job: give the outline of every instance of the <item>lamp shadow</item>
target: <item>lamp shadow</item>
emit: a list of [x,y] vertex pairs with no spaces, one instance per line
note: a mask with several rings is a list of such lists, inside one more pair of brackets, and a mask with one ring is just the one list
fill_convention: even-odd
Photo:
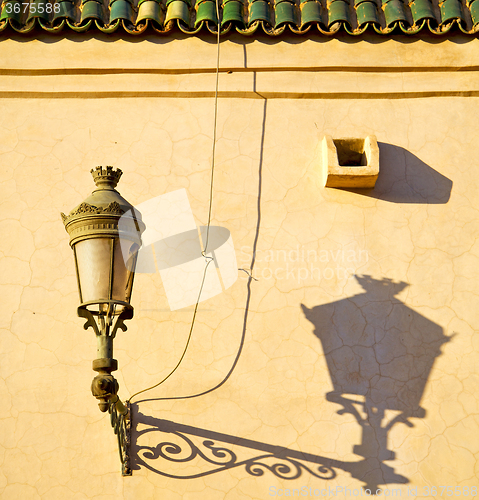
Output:
[[399,146],[385,143],[378,143],[380,151],[380,172],[374,189],[340,189],[373,198],[395,203],[430,204],[445,204],[449,201],[453,184],[451,180],[435,170],[409,151]]
[[362,442],[352,448],[358,457],[358,461],[343,461],[271,444],[148,416],[138,411],[138,404],[132,405],[133,420],[130,458],[133,471],[144,468],[163,476],[176,479],[192,479],[211,475],[235,468],[243,468],[247,474],[258,477],[269,474],[283,480],[293,480],[307,474],[322,480],[331,480],[337,477],[339,469],[364,483],[364,488],[375,495],[380,485],[407,484],[409,480],[395,471],[387,462],[395,459],[395,451],[388,449],[388,432],[399,422],[412,428],[411,418],[424,418],[427,412],[420,406],[424,390],[435,360],[441,353],[441,346],[453,338],[445,335],[442,327],[411,309],[395,296],[409,284],[388,279],[376,280],[369,276],[356,276],[365,292],[339,301],[311,308],[301,305],[306,318],[314,324],[314,333],[321,342],[334,390],[325,395],[327,400],[342,406],[338,414],[348,413],[354,416],[362,431]]
[[[132,471],[144,468],[163,476],[175,479],[193,479],[207,476],[235,468],[243,468],[246,473],[252,476],[259,477],[268,473],[283,480],[296,480],[304,474],[324,480],[331,480],[337,477],[337,469],[350,473],[352,477],[361,480],[372,467],[369,459],[350,462],[332,459],[262,442],[147,416],[139,412],[136,405],[132,405],[133,415],[130,460]],[[407,478],[395,473],[393,469],[385,465],[383,469],[388,484],[392,483],[403,484],[408,482]]]
[[441,355],[441,346],[451,340],[454,335],[447,337],[441,327],[410,308],[394,296],[409,285],[404,282],[396,283],[389,279],[376,280],[369,276],[355,276],[365,292],[339,301],[310,308],[301,306],[306,317],[314,326],[314,333],[321,342],[333,388],[326,396],[327,400],[342,406],[337,414],[352,414],[362,429],[362,442],[353,448],[354,453],[371,461],[371,466],[362,478],[371,489],[380,484],[388,484],[391,480],[391,468],[383,462],[395,459],[395,451],[388,449],[387,437],[394,424],[402,423],[412,428],[411,418],[425,418],[426,410],[420,406],[426,384],[436,358]]

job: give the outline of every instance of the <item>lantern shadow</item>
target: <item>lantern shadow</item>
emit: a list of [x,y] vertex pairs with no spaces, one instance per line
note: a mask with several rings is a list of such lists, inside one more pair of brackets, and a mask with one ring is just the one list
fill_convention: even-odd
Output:
[[361,479],[373,490],[377,485],[390,483],[391,468],[383,462],[395,459],[395,451],[388,449],[387,434],[396,423],[403,423],[412,428],[411,418],[425,418],[426,410],[420,406],[426,384],[435,360],[441,353],[441,346],[452,338],[445,335],[441,327],[410,308],[394,296],[409,285],[404,282],[396,283],[389,279],[376,280],[369,276],[355,276],[365,292],[339,301],[311,308],[301,305],[306,318],[315,326],[314,333],[321,342],[334,390],[326,395],[327,400],[342,406],[337,414],[352,414],[362,429],[362,442],[353,448],[354,453],[370,461],[370,466]]
[[339,469],[365,484],[364,488],[374,494],[381,485],[409,483],[408,478],[397,473],[387,461],[395,460],[395,451],[388,449],[388,433],[395,424],[402,423],[412,427],[411,418],[425,418],[426,412],[421,403],[427,381],[435,360],[441,353],[441,346],[452,338],[445,335],[441,327],[405,305],[395,296],[407,286],[405,282],[396,283],[388,279],[376,280],[368,276],[356,276],[366,292],[336,302],[310,308],[302,305],[305,315],[315,326],[314,334],[321,340],[334,390],[325,395],[327,400],[342,406],[338,414],[352,414],[362,429],[362,442],[352,448],[359,460],[343,461],[309,453],[305,450],[287,448],[279,444],[266,443],[234,435],[153,417],[140,412],[138,403],[132,404],[131,469],[136,470],[147,469],[154,473],[173,479],[195,479],[237,468],[254,477],[270,474],[282,480],[296,480],[304,475],[323,480],[331,480],[337,477]]
[[[138,411],[138,404],[132,404],[133,420],[131,438],[130,463],[132,471],[145,468],[155,473],[171,479],[196,479],[232,469],[243,469],[249,476],[258,477],[269,474],[282,480],[293,481],[304,475],[327,481],[337,478],[339,469],[347,472],[354,478],[361,480],[371,466],[371,461],[367,459],[356,461],[343,461],[263,442],[161,419],[145,415]],[[407,484],[409,479],[395,473],[388,465],[382,465],[388,483]],[[370,493],[376,494],[376,489]]]

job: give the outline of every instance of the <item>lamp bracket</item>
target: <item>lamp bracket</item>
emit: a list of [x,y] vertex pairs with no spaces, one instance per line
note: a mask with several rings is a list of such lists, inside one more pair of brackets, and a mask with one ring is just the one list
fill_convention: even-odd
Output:
[[128,320],[133,318],[133,309],[129,304],[127,308],[126,305],[124,309],[121,313],[116,321],[112,331],[111,336],[114,338],[116,334],[117,329],[120,328],[124,333],[127,329],[127,327],[124,323],[125,320]]
[[117,306],[123,307],[123,309],[117,318],[110,332],[109,333],[111,321],[114,316],[110,316],[110,322],[101,321],[99,326],[98,322],[95,320],[95,316],[101,317],[105,317],[104,313],[96,311],[91,311],[88,306],[100,304],[99,302],[86,302],[80,305],[77,310],[78,316],[88,319],[83,326],[86,331],[90,326],[98,337],[100,335],[110,336],[111,338],[115,338],[117,329],[121,329],[124,333],[127,329],[127,327],[124,323],[125,320],[133,319],[133,308],[129,303],[110,300],[102,300],[101,304],[108,304],[108,312],[106,315]]
[[100,335],[100,333],[97,325],[95,321],[94,322],[94,317],[92,313],[84,305],[80,305],[77,310],[77,313],[79,317],[83,317],[87,319],[83,327],[86,331],[90,326],[93,329],[96,335]]
[[132,476],[132,471],[130,465],[130,437],[131,429],[130,406],[128,402],[124,405],[117,397],[117,400],[111,403],[109,408],[111,424],[115,434],[117,434],[119,455],[122,466],[122,476]]

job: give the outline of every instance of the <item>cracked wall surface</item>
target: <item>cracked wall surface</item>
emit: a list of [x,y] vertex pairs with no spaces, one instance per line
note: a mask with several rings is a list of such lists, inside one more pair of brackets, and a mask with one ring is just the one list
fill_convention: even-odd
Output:
[[[117,190],[133,204],[185,187],[198,226],[207,223],[212,137],[215,46],[200,40],[175,41],[168,44],[59,40],[54,43],[3,41],[0,107],[0,268],[1,294],[0,309],[0,498],[134,499],[265,499],[296,490],[310,493],[334,490],[341,499],[349,496],[342,488],[394,490],[403,497],[438,498],[449,496],[443,485],[472,499],[479,484],[478,351],[479,235],[477,147],[477,40],[436,43],[358,42],[250,43],[222,42],[222,63],[234,73],[221,73],[212,223],[230,230],[240,270],[236,284],[200,305],[191,341],[181,366],[163,385],[133,399],[132,477],[121,477],[114,433],[89,392],[96,341],[75,313],[79,300],[72,252],[59,214],[79,204],[95,188],[88,170],[98,165],[113,165],[124,171]],[[137,274],[133,292],[134,318],[114,341],[122,399],[161,380],[176,366],[187,340],[194,307],[170,311],[159,274]],[[381,171],[374,190],[360,192],[322,187],[321,137],[364,137],[373,134],[379,139]],[[130,74],[107,74],[103,68],[137,68]]]

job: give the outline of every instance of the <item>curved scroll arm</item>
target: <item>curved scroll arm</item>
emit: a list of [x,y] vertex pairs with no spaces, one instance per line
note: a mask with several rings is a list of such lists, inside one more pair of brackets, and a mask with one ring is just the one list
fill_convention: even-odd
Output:
[[[95,301],[93,302],[86,302],[80,305],[77,310],[78,316],[86,319],[87,320],[83,326],[86,331],[90,326],[94,331],[96,335],[107,334],[104,330],[103,323],[100,323],[100,328],[94,316],[103,317],[105,316],[96,311],[92,311],[88,309],[88,306],[93,305],[98,305],[100,302]],[[118,329],[126,331],[127,327],[123,322],[133,318],[133,308],[129,303],[109,300],[103,300],[101,303],[113,308],[117,306],[123,307],[123,309],[117,318],[111,330],[110,336],[114,338]]]
[[129,404],[123,405],[118,396],[116,401],[111,403],[109,409],[110,417],[110,421],[115,434],[117,434],[119,455],[122,466],[122,476],[131,476],[132,474],[130,463],[130,440],[131,422],[130,417]]
[[[258,449],[262,448],[265,452],[250,458],[240,459],[237,454],[213,438],[204,440],[200,443],[196,443],[189,437],[185,431],[180,430],[182,426],[176,426],[168,430],[151,428],[141,433],[156,431],[165,432],[179,439],[170,439],[162,441],[153,447],[136,445],[136,463],[166,477],[181,479],[189,479],[203,477],[233,468],[244,467],[248,474],[258,477],[263,475],[267,471],[279,478],[287,480],[298,479],[304,471],[319,479],[330,480],[336,477],[335,465],[334,461],[325,459],[323,463],[315,461],[321,457],[313,457],[316,467],[303,463],[307,460],[306,456],[301,459],[290,456],[286,450],[272,450],[277,447],[251,442]],[[149,461],[158,459],[178,463],[185,463],[199,460],[208,469],[201,472],[188,475],[182,475],[172,474],[152,465]],[[240,442],[239,446],[244,446]]]
[[111,333],[111,336],[114,338],[116,334],[117,329],[120,328],[124,333],[127,329],[127,327],[124,323],[125,320],[128,320],[133,318],[133,307],[129,305],[124,307],[124,309],[120,314],[116,321]]
[[78,316],[81,317],[85,318],[87,320],[83,326],[83,327],[86,331],[90,326],[93,329],[96,335],[100,335],[99,329],[97,324],[94,319],[94,315],[86,308],[87,307],[82,305],[78,307],[77,312]]

